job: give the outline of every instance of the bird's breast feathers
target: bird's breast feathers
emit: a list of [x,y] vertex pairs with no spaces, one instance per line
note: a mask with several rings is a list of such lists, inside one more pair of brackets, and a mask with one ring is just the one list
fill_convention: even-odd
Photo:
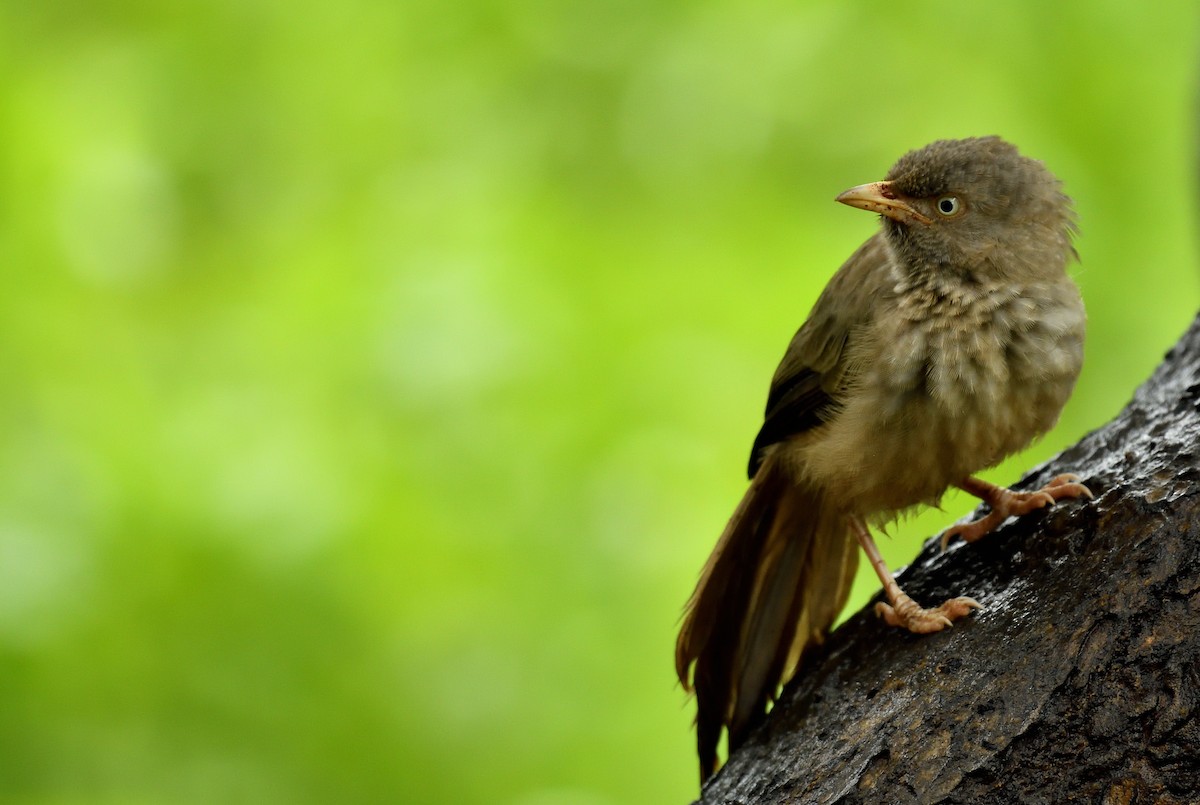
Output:
[[[847,508],[893,512],[920,502],[936,501],[947,486],[996,463],[1046,432],[1056,421],[1082,365],[1084,314],[1077,290],[1064,276],[1065,281],[1025,287],[962,287],[951,293],[908,290],[882,306],[860,347],[879,357],[869,363],[863,361],[838,417],[802,446],[802,461],[809,471],[847,491]],[[857,467],[853,477],[836,477],[848,467]],[[922,449],[913,451],[914,434],[919,434]],[[906,468],[898,477],[895,467]]]

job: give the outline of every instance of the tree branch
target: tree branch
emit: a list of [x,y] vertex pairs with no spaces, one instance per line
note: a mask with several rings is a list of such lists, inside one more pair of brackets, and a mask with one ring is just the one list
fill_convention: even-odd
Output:
[[886,627],[865,607],[810,654],[762,726],[703,791],[701,803],[789,803],[1196,802],[1200,792],[1200,468],[1200,324],[1198,319],[1117,418],[1025,477],[1015,488],[1037,488],[1059,472],[1076,472],[1097,495],[1096,501],[1068,502],[1010,523],[979,543],[953,546],[943,555],[931,539],[901,579],[906,590],[919,601],[939,601],[955,595],[973,595],[986,608],[946,632],[920,637]]

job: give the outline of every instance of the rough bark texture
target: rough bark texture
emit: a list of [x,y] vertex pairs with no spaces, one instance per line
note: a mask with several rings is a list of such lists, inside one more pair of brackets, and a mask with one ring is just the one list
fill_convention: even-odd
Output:
[[1200,318],[1117,418],[1023,479],[1016,488],[1036,488],[1060,472],[1077,472],[1097,495],[1096,501],[1069,502],[1010,523],[978,543],[953,546],[943,555],[932,539],[900,579],[915,599],[932,604],[956,595],[972,595],[987,608],[949,630],[923,638],[886,627],[865,608],[811,655],[765,722],[702,792],[702,803],[1200,803]]

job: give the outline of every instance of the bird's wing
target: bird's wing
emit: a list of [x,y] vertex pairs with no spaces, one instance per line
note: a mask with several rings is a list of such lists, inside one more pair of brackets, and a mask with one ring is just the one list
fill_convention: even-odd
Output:
[[880,294],[887,290],[891,255],[880,232],[868,240],[848,259],[830,281],[804,324],[794,336],[772,380],[763,423],[753,444],[747,473],[752,479],[763,462],[767,448],[819,425],[837,411],[841,393],[855,373],[847,346],[866,326]]
[[750,463],[751,484],[721,536],[688,603],[676,646],[676,672],[685,689],[694,686],[697,697],[697,745],[703,780],[716,772],[721,731],[726,728],[731,751],[744,741],[767,710],[780,685],[792,675],[804,650],[826,632],[847,598],[858,557],[841,515],[825,506],[821,490],[795,480],[769,447],[816,426],[833,414],[855,372],[852,344],[864,337],[881,295],[888,288],[890,252],[879,235],[868,240],[837,272],[792,341],[772,381],[764,424],[757,437]]

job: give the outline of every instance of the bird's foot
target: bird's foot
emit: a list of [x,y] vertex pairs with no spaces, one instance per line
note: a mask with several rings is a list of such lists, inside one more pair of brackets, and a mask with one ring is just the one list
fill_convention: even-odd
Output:
[[922,634],[937,632],[951,626],[953,621],[963,618],[973,609],[982,608],[980,604],[970,597],[960,597],[948,600],[936,608],[922,608],[905,593],[899,592],[892,604],[880,602],[875,605],[875,613],[884,619],[889,625],[904,628],[913,633]]
[[1040,490],[1029,492],[1017,492],[972,478],[959,487],[978,497],[990,506],[991,510],[987,515],[970,523],[951,526],[942,535],[940,545],[943,552],[952,538],[960,537],[966,542],[974,542],[989,533],[1011,516],[1021,516],[1053,504],[1059,499],[1085,497],[1089,499],[1094,497],[1078,476],[1069,473],[1056,476]]

